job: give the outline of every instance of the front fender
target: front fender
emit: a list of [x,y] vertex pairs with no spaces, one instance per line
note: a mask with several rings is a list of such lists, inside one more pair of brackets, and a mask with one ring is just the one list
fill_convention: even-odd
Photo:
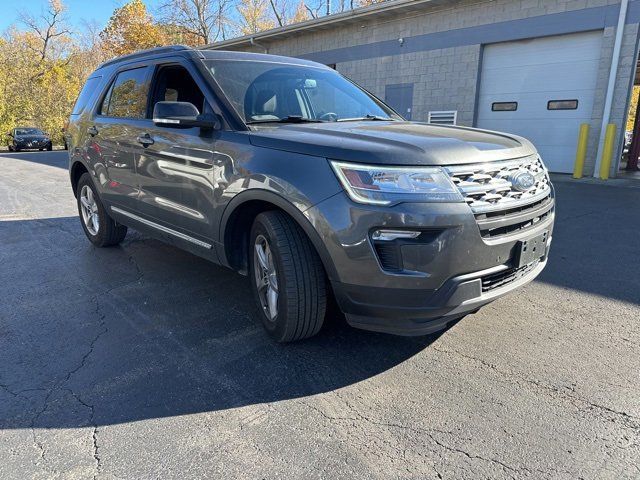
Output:
[[306,208],[300,208],[303,204],[294,204],[279,194],[269,190],[256,188],[246,190],[238,194],[229,202],[222,216],[219,229],[220,235],[217,245],[220,247],[218,253],[219,258],[222,264],[226,266],[230,265],[226,252],[224,242],[231,217],[237,210],[249,202],[256,201],[266,202],[272,204],[290,215],[304,231],[316,250],[325,268],[326,273],[330,280],[338,279],[337,272],[332,259],[319,233],[314,227],[315,219],[310,218],[309,212],[312,205],[310,205]]

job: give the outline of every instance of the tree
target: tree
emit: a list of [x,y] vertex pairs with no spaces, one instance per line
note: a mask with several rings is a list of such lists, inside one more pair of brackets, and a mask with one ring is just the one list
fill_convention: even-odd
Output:
[[188,39],[195,40],[195,44],[203,45],[211,43],[217,40],[223,40],[234,30],[231,18],[233,0],[164,0],[159,9],[163,23],[170,26],[174,33],[183,35]]
[[293,15],[289,23],[297,23],[305,21],[311,18],[308,11],[305,7],[304,1],[300,1],[297,5]]
[[240,4],[237,8],[242,20],[241,33],[245,35],[248,35],[272,28],[275,26],[268,14],[268,6],[265,0],[241,0]]
[[60,0],[49,0],[46,9],[38,18],[25,12],[20,13],[20,21],[27,26],[28,30],[32,32],[35,37],[35,45],[29,45],[39,56],[41,61],[45,61],[54,55],[60,57],[63,53],[64,48],[60,48],[69,35],[70,31],[65,24],[64,14],[65,8],[63,4]]
[[131,0],[120,8],[115,9],[105,28],[100,34],[104,50],[114,57],[134,52],[141,49],[150,48],[166,44],[166,40],[160,27],[154,23],[142,0]]
[[275,19],[278,26],[282,26],[307,20],[311,18],[303,0],[299,0],[294,6],[289,0],[268,0]]

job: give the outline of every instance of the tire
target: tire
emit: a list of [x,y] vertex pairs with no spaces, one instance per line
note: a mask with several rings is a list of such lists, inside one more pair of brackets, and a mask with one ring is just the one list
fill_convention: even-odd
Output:
[[[291,217],[280,211],[270,211],[259,214],[255,219],[250,233],[249,254],[249,276],[252,290],[263,325],[272,338],[278,342],[290,342],[308,338],[318,333],[323,324],[327,305],[327,279],[322,263],[315,249],[302,229]],[[262,253],[267,246],[270,259],[276,276],[277,301],[270,303],[266,300],[269,289],[274,282],[271,275],[263,268],[257,246],[262,247]],[[272,303],[278,308],[274,316],[271,310]]]
[[[85,172],[80,178],[78,182],[76,194],[80,221],[87,238],[97,247],[107,247],[117,245],[125,238],[127,231],[127,227],[116,222],[108,215],[101,201],[89,174]],[[97,215],[98,222],[94,224],[93,214],[88,214],[89,210]],[[90,204],[85,207],[83,201],[88,199]],[[91,198],[86,197],[90,192]]]
[[41,148],[37,150],[42,151],[45,149]]
[[21,147],[15,146],[13,151],[16,152],[20,152],[20,148]]
[[46,148],[47,151],[52,151],[52,143],[49,143]]
[[9,152],[13,152],[14,151],[14,147],[11,145],[9,145],[8,148]]

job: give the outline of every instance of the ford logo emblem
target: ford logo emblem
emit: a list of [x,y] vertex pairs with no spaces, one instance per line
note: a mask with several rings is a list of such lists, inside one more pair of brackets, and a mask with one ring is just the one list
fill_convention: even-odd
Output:
[[521,192],[525,192],[529,190],[534,186],[536,181],[534,175],[527,171],[518,171],[511,175],[510,179],[513,189]]

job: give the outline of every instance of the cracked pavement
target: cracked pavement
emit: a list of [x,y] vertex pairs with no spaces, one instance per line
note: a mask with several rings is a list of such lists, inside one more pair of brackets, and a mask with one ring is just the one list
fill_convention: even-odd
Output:
[[132,231],[120,247],[95,250],[83,236],[68,181],[65,152],[0,153],[0,479],[288,478],[638,479],[640,472],[640,252],[637,246],[640,188],[557,181],[558,213],[549,266],[537,281],[466,318],[438,336],[402,338],[353,330],[334,314],[317,339],[285,346],[272,343],[253,319],[253,305],[246,278]]

